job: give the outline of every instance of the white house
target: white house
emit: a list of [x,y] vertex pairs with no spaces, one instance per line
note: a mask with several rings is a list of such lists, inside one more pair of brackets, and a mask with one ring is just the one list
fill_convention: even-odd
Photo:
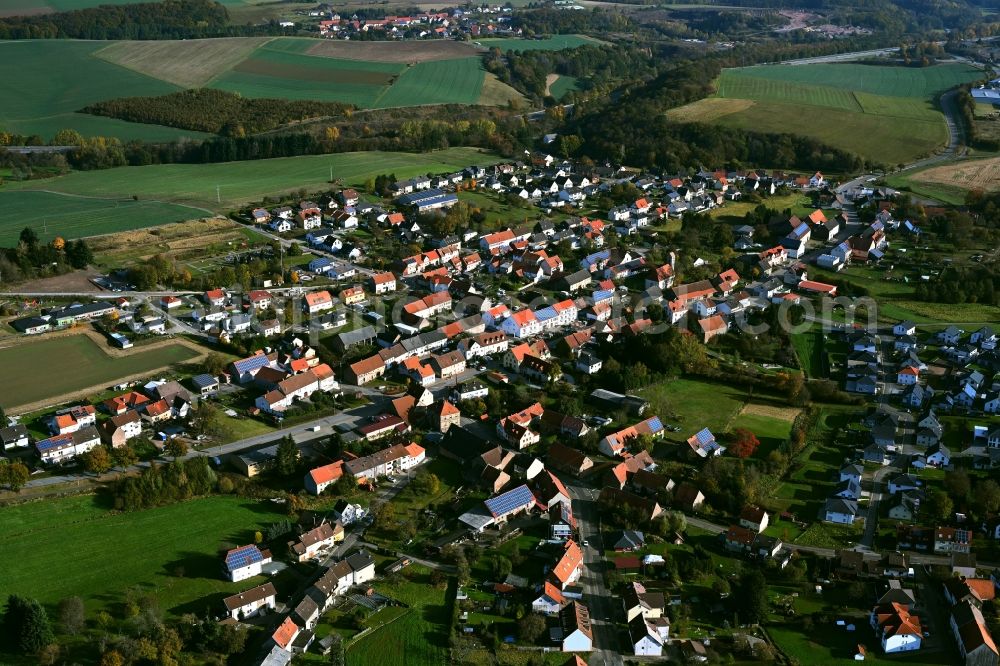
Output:
[[892,654],[917,650],[921,648],[922,630],[919,617],[912,615],[903,604],[894,602],[889,604],[876,607],[870,615],[870,623],[876,634],[885,653]]
[[563,652],[590,652],[593,648],[593,635],[588,608],[578,601],[573,601],[561,610],[559,616],[562,632],[562,640],[561,647]]
[[251,544],[232,549],[226,553],[224,564],[224,572],[233,583],[262,574],[263,565],[268,564],[272,561],[271,554],[267,551],[261,551],[257,545]]
[[235,620],[242,620],[257,615],[266,609],[276,610],[276,591],[274,586],[271,582],[267,583],[226,598],[223,601],[229,617]]
[[832,498],[827,500],[824,511],[824,521],[834,523],[852,525],[857,518],[858,512],[858,506],[856,501],[837,498]]

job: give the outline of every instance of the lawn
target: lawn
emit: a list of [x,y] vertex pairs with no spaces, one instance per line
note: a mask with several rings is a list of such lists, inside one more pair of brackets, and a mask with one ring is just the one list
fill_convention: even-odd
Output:
[[829,378],[829,366],[825,349],[825,340],[823,330],[818,327],[814,327],[802,333],[791,334],[792,343],[800,362],[801,367],[808,378]]
[[229,497],[209,497],[140,512],[122,513],[108,512],[94,496],[73,496],[4,507],[0,514],[0,547],[7,559],[0,573],[0,589],[5,593],[24,593],[53,607],[61,598],[76,595],[83,597],[90,609],[109,608],[120,602],[125,589],[136,584],[154,593],[163,609],[177,616],[184,612],[217,613],[220,598],[260,583],[261,579],[230,583],[220,577],[220,550],[251,541],[254,530],[280,519],[270,504]]
[[380,582],[375,585],[376,591],[410,606],[410,611],[384,628],[372,632],[350,646],[347,653],[347,666],[417,666],[442,664],[447,661],[447,653],[450,612],[449,608],[454,598],[454,583],[450,583],[447,589],[433,587],[429,582],[429,570],[419,565],[414,565],[404,570],[404,575],[394,580]]
[[858,643],[867,646],[867,655],[863,663],[884,665],[905,663],[909,666],[939,665],[956,663],[949,649],[932,652],[918,651],[895,659],[887,658],[877,648],[877,643],[866,616],[860,610],[853,613],[838,613],[837,618],[856,624],[856,632],[848,633],[845,627],[838,627],[832,621],[828,624],[816,623],[808,631],[793,625],[768,626],[767,632],[780,650],[800,663],[818,666],[830,666],[851,663]]
[[[657,415],[666,425],[678,425],[680,431],[664,433],[667,446],[682,445],[691,435],[706,427],[718,437],[739,428],[747,428],[756,435],[761,444],[755,456],[764,457],[788,438],[792,422],[798,410],[773,402],[766,396],[753,397],[746,389],[695,379],[678,379],[648,387],[637,393],[651,402],[646,416]],[[616,422],[607,429],[618,429],[627,424]]]
[[798,456],[788,479],[779,484],[768,507],[778,512],[785,511],[795,513],[800,520],[810,523],[816,521],[822,504],[835,486],[837,479],[836,472],[844,462],[844,458],[853,448],[853,439],[842,446],[836,443],[834,435],[852,421],[848,409],[824,407],[815,424],[808,434],[806,447]]
[[9,131],[27,134],[38,134],[49,140],[60,129],[72,128],[88,136],[113,136],[123,139],[140,139],[150,141],[168,141],[183,137],[197,138],[207,136],[201,133],[158,126],[134,123],[76,113],[87,104],[116,97],[163,95],[180,89],[171,84],[110,63],[95,56],[95,52],[106,44],[101,42],[62,40],[26,40],[0,42],[0,126]]
[[93,198],[38,191],[34,192],[0,191],[0,206],[7,214],[0,224],[0,246],[11,247],[16,246],[21,229],[32,227],[43,242],[59,236],[68,239],[107,234],[204,217],[209,211],[171,203],[141,200],[137,201],[129,197],[114,199]]
[[603,43],[597,40],[579,35],[555,35],[540,39],[497,38],[493,39],[481,39],[478,43],[487,48],[498,48],[503,51],[559,50],[576,48],[582,46],[589,46],[598,45]]
[[451,172],[472,164],[488,165],[496,162],[498,158],[474,148],[451,148],[444,150],[417,154],[396,152],[359,152],[208,164],[178,164],[125,167],[97,171],[75,172],[54,179],[14,182],[5,185],[6,190],[47,190],[64,193],[104,197],[125,197],[136,195],[142,200],[150,199],[180,203],[222,211],[270,196],[284,195],[303,188],[312,191],[329,189],[330,174],[350,185],[361,186],[366,179],[384,173],[394,173],[400,178],[429,173]]
[[91,386],[114,383],[122,377],[149,372],[197,357],[197,352],[182,344],[172,344],[145,351],[140,351],[121,357],[111,357],[87,335],[70,335],[53,338],[44,338],[0,350],[0,366],[4,367],[6,380],[0,384],[0,403],[8,409],[48,399],[54,403],[63,395],[86,389]]
[[947,129],[932,99],[939,93],[963,82],[981,78],[981,72],[965,65],[941,65],[925,68],[910,68],[853,64],[817,64],[796,66],[760,66],[725,70],[719,78],[716,96],[673,111],[668,114],[676,120],[709,122],[758,131],[801,134],[886,164],[906,162],[934,151],[947,140]]

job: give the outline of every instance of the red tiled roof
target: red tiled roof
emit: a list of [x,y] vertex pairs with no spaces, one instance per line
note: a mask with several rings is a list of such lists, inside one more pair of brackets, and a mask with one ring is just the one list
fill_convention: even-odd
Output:
[[277,645],[283,649],[287,649],[300,630],[296,623],[290,617],[286,617],[284,621],[274,633],[271,637]]
[[313,469],[309,472],[310,476],[317,485],[324,483],[337,481],[343,474],[343,460],[338,461]]

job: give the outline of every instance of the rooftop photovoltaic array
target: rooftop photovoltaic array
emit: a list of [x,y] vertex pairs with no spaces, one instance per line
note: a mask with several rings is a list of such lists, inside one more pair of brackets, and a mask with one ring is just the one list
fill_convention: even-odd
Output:
[[528,505],[534,502],[534,497],[529,489],[525,484],[485,501],[486,506],[494,516],[502,516],[514,510]]
[[259,549],[254,545],[247,545],[232,550],[227,553],[226,560],[227,567],[231,570],[238,569],[259,562],[263,560],[263,556]]

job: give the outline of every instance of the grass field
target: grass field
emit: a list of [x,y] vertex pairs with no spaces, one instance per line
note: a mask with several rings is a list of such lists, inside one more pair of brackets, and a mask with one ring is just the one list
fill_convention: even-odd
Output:
[[569,92],[578,89],[578,82],[575,77],[560,75],[555,80],[549,87],[549,93],[558,101]]
[[554,35],[541,39],[498,38],[490,39],[482,39],[477,42],[486,48],[498,48],[503,51],[558,50],[576,48],[582,46],[591,46],[601,44],[598,40],[578,35]]
[[[0,548],[9,558],[0,573],[0,589],[4,594],[23,593],[51,606],[67,596],[80,595],[91,609],[108,608],[121,601],[124,590],[136,584],[155,594],[162,609],[175,615],[185,612],[217,612],[217,603],[225,595],[254,586],[255,580],[231,583],[220,578],[220,550],[252,541],[253,531],[280,518],[267,503],[227,497],[202,498],[157,509],[121,514],[109,512],[92,496],[74,496],[5,507],[0,512]],[[177,567],[183,567],[183,578],[175,575]],[[72,544],[72,557],[66,550]]]
[[778,133],[790,133],[808,136],[885,164],[906,162],[931,153],[947,140],[947,130],[942,117],[932,103],[935,95],[962,82],[980,78],[980,71],[964,65],[940,65],[921,69],[851,64],[818,64],[791,66],[761,66],[727,70],[719,77],[717,95],[668,112],[668,116],[679,122],[713,122],[731,127]]
[[28,134],[37,133],[48,139],[61,129],[72,128],[86,135],[116,136],[123,139],[141,139],[153,141],[165,141],[183,137],[200,137],[206,135],[196,132],[128,122],[76,113],[81,108],[93,102],[126,95],[161,95],[179,90],[174,85],[107,62],[93,55],[105,42],[58,40],[0,42],[0,126],[9,131]]
[[[104,42],[75,40],[31,40],[0,42],[0,126],[9,131],[51,138],[60,129],[73,128],[88,136],[114,136],[124,140],[168,141],[183,137],[200,138],[206,134],[76,113],[88,104],[119,97],[159,96],[190,87],[210,87],[235,92],[247,97],[339,101],[370,108],[443,104],[505,104],[511,95],[481,95],[486,74],[477,50],[467,45],[408,43],[396,53],[394,48],[358,43],[330,45],[315,39],[254,37],[197,40]],[[581,37],[553,37],[553,43],[586,43]],[[376,47],[387,55],[365,59]],[[545,42],[532,42],[546,49]]]
[[351,646],[347,653],[348,666],[430,666],[445,663],[447,658],[449,612],[447,594],[455,595],[452,582],[447,590],[429,585],[429,570],[419,565],[414,565],[405,570],[406,576],[396,583],[385,582],[374,585],[377,592],[406,603],[410,607],[410,611],[387,627],[370,633]]
[[[775,406],[767,397],[756,397],[752,399],[745,389],[694,379],[679,379],[651,386],[637,393],[651,402],[648,413],[658,415],[665,423],[678,425],[681,431],[666,434],[665,440],[675,443],[682,443],[695,432],[707,427],[718,437],[736,428],[743,427],[752,431],[761,441],[760,455],[765,455],[788,437],[792,421],[797,411]],[[615,424],[620,427],[626,424]]]
[[[113,198],[137,195],[142,199],[168,201],[221,211],[272,195],[281,195],[303,188],[313,191],[329,188],[330,173],[351,185],[361,185],[367,178],[386,173],[395,173],[400,179],[421,174],[451,172],[472,164],[493,164],[498,158],[474,148],[453,148],[421,154],[382,152],[347,153],[212,164],[188,165],[181,164],[128,167],[97,171],[75,172],[54,179],[7,183],[6,190],[42,190]],[[216,202],[216,185],[222,201]]]
[[148,372],[188,360],[196,356],[196,352],[183,345],[175,344],[112,358],[87,335],[71,335],[54,338],[44,338],[10,347],[0,349],[0,365],[5,368],[4,375],[7,379],[0,384],[0,403],[8,409],[82,390],[95,385],[113,383],[121,377]]
[[0,224],[0,246],[9,247],[16,245],[20,231],[26,226],[34,229],[41,240],[46,241],[59,236],[69,239],[117,232],[187,220],[205,216],[206,211],[176,204],[151,201],[136,201],[131,198],[100,199],[37,191],[14,192],[0,190],[0,206],[7,214]]
[[[371,45],[338,45],[334,48],[316,40],[279,38],[258,46],[235,64],[221,63],[208,86],[239,93],[247,97],[275,97],[345,102],[368,108],[382,108],[450,103],[479,104],[485,75],[481,62],[474,51],[450,49],[433,49],[419,45],[393,57],[380,57],[367,60],[357,57],[371,51]],[[453,52],[452,58],[440,57]]]

